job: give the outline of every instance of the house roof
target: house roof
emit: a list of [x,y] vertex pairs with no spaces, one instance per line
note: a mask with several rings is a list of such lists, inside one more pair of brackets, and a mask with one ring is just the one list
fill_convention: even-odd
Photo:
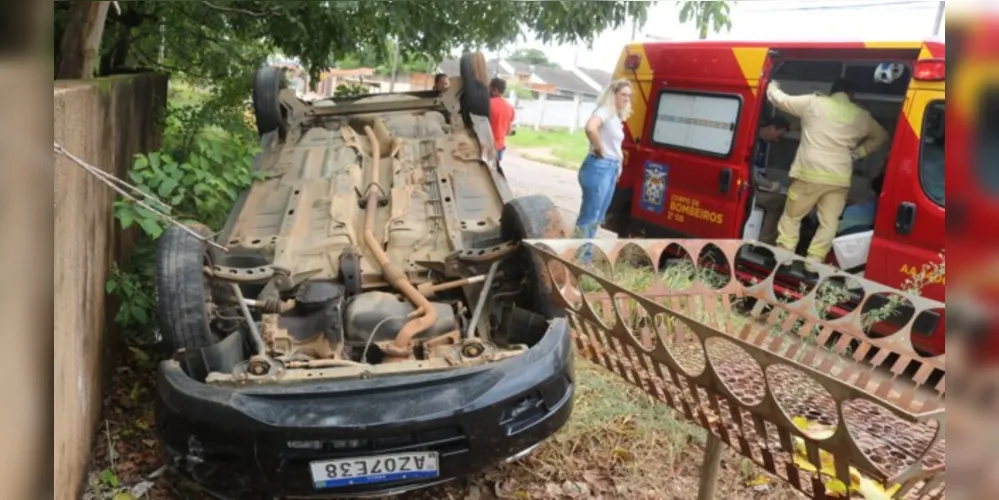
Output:
[[520,61],[505,60],[506,64],[514,68],[514,72],[525,74],[530,74],[532,64]]
[[612,74],[603,70],[592,68],[579,68],[579,70],[588,76],[602,87],[606,87],[612,82]]
[[[487,60],[487,70],[490,75],[506,73],[508,68],[512,68],[516,73],[533,75],[533,79],[549,84],[562,91],[595,95],[600,91],[595,89],[584,80],[576,75],[572,71],[556,67],[538,66],[533,66],[533,72],[531,64],[519,61],[503,60],[503,65],[500,64],[498,59]],[[440,63],[439,67],[441,72],[455,76],[460,74],[458,59],[448,59]],[[610,76],[608,73],[606,78],[593,78],[597,83],[603,85],[610,82]],[[600,70],[585,70],[589,71],[597,71],[599,76]],[[587,76],[593,77],[587,72]]]
[[577,93],[596,95],[599,91],[588,84],[583,80],[570,71],[559,68],[537,66],[534,73],[539,78],[545,82],[553,85],[557,88],[561,90]]

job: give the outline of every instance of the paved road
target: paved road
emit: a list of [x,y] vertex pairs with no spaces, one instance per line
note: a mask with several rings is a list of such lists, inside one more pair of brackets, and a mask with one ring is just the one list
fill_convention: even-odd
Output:
[[[577,178],[577,171],[571,170],[534,161],[524,158],[507,149],[502,163],[508,182],[515,196],[522,196],[534,194],[546,194],[560,210],[570,234],[576,220],[581,202],[580,198],[581,194]],[[617,238],[614,233],[601,229],[598,233],[598,238]]]

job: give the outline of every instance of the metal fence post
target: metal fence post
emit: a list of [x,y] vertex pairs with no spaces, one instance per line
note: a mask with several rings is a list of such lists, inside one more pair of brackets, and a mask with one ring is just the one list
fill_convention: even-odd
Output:
[[723,447],[722,441],[712,433],[708,431],[706,447],[700,473],[699,483],[698,500],[714,500],[716,491],[721,462]]

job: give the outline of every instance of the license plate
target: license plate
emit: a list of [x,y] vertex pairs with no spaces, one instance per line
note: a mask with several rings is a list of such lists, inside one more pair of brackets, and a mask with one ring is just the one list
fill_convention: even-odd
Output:
[[417,479],[434,478],[439,475],[438,464],[438,456],[436,452],[412,452],[378,456],[320,461],[311,462],[310,467],[315,488],[319,489]]

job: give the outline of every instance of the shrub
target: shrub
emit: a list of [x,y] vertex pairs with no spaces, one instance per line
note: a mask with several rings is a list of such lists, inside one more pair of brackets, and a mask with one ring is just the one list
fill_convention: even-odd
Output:
[[[128,181],[146,195],[139,198],[146,204],[168,214],[177,221],[199,221],[217,232],[221,228],[240,193],[262,174],[251,170],[254,158],[259,149],[255,136],[244,120],[243,111],[239,106],[214,107],[204,104],[171,107],[168,111],[163,149],[136,156],[128,175]],[[155,271],[155,244],[169,222],[160,219],[158,215],[128,199],[120,198],[113,203],[114,216],[124,229],[138,227],[140,231],[129,261],[120,267],[114,267],[104,289],[118,299],[119,308],[114,319],[127,343],[146,344],[153,341],[156,322]]]
[[351,97],[369,94],[370,92],[367,86],[359,83],[349,82],[338,84],[334,91],[334,98],[340,98]]

